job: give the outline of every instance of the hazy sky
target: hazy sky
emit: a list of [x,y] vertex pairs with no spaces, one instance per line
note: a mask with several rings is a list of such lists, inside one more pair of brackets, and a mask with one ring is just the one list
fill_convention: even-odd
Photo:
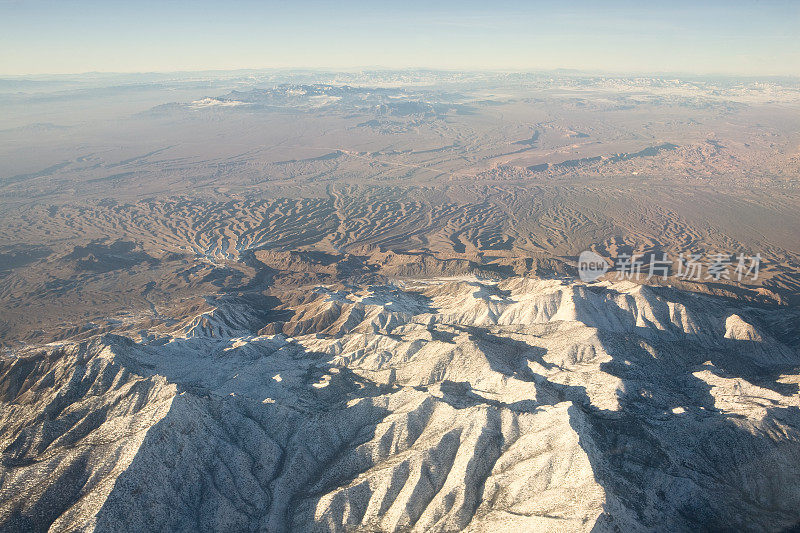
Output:
[[739,2],[733,1],[646,1],[540,2],[397,0],[390,3],[340,0],[325,2],[186,1],[0,0],[0,74],[160,71],[283,67],[351,68],[377,66],[397,68],[418,67],[465,69],[543,69],[562,68],[620,71],[800,75],[800,0]]

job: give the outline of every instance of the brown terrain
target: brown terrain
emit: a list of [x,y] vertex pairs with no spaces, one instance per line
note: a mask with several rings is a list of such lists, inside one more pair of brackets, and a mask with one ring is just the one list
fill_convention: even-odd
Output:
[[[138,99],[113,98],[95,88],[111,111],[71,93],[27,97],[65,124],[26,124],[0,131],[3,178],[0,182],[0,303],[4,310],[0,323],[3,345],[60,338],[74,334],[75,320],[95,324],[160,320],[176,305],[216,291],[270,291],[280,284],[314,283],[351,276],[428,276],[475,271],[488,275],[574,275],[577,253],[590,248],[611,261],[620,253],[667,253],[674,262],[680,253],[762,255],[760,278],[750,286],[723,280],[669,281],[699,291],[796,306],[800,299],[800,91],[796,86],[764,83],[595,78],[497,80],[479,78],[458,84],[436,80],[401,89],[373,78],[374,87],[344,83],[293,85],[269,84],[210,97],[175,82],[187,101],[164,105],[162,91],[139,89]],[[20,123],[38,116],[23,109],[24,96],[7,96],[11,119]],[[323,263],[286,260],[276,252],[326,253]],[[72,116],[83,105],[92,121]]]
[[[800,85],[793,79],[733,79],[415,72],[310,73],[275,71],[198,75],[101,75],[0,81],[0,528],[4,531],[695,531],[700,530],[797,531],[800,514]],[[628,254],[669,256],[668,276],[627,280],[611,269],[597,281],[579,280],[578,256],[590,250],[612,265]],[[761,257],[759,276],[728,276],[684,279],[680,256]]]

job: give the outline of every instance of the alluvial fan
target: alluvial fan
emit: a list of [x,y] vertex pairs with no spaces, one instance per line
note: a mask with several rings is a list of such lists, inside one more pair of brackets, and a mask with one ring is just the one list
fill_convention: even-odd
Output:
[[15,351],[0,359],[1,440],[0,529],[7,531],[47,530],[418,531],[612,531],[722,529],[779,531],[800,524],[800,361],[796,333],[777,332],[787,310],[746,307],[731,301],[661,288],[606,282],[591,284],[521,278],[497,282],[464,277],[342,289],[315,287],[278,322],[259,323],[260,311],[238,301],[175,325],[169,335],[155,331],[136,340],[113,334]]

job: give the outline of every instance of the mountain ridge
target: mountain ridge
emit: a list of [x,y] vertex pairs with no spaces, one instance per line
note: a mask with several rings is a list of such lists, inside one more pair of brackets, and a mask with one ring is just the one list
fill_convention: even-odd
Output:
[[[799,522],[800,406],[797,400],[799,353],[771,334],[771,324],[745,306],[710,297],[623,282],[581,283],[523,278],[496,281],[466,276],[334,289],[319,286],[267,335],[257,334],[265,317],[243,300],[222,303],[226,308],[174,326],[173,333],[143,336],[140,341],[114,334],[27,349],[2,359],[3,444],[0,522],[5,530],[70,529],[86,531],[174,529],[436,531],[559,527],[569,531],[650,530],[669,522],[679,528],[720,527],[779,530]],[[30,481],[50,478],[51,490]]]

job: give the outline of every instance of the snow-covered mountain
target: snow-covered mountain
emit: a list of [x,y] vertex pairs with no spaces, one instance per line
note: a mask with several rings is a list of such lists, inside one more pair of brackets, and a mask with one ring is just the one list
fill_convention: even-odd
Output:
[[399,282],[395,285],[314,289],[280,322],[258,323],[259,312],[238,301],[173,325],[170,335],[154,331],[137,339],[108,334],[80,342],[55,344],[18,351],[0,360],[2,463],[0,467],[0,529],[70,531],[230,530],[235,531],[632,531],[712,529],[778,531],[800,524],[800,361],[796,331],[787,331],[781,309],[748,308],[733,301],[626,283],[581,284],[557,280],[514,278],[499,282],[467,277]]

